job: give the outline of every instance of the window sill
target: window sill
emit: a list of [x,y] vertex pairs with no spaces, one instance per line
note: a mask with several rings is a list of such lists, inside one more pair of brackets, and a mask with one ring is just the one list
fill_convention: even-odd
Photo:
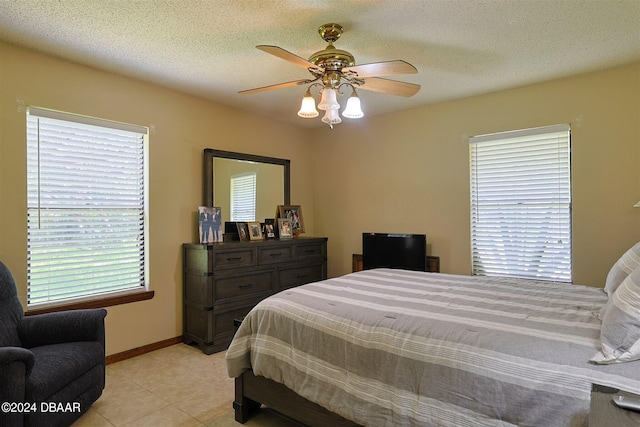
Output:
[[72,303],[27,310],[24,314],[27,316],[61,311],[82,309],[101,308],[152,299],[154,296],[154,291],[144,291],[131,294],[122,295]]

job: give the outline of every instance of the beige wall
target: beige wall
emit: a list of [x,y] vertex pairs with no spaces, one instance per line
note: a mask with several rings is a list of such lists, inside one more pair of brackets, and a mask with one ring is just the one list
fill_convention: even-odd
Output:
[[182,335],[181,243],[198,241],[196,207],[202,203],[202,149],[211,148],[291,159],[291,203],[303,205],[307,234],[329,236],[329,276],[334,276],[351,271],[351,253],[360,252],[362,231],[426,232],[431,253],[441,257],[443,272],[466,274],[470,271],[469,237],[468,136],[559,123],[572,123],[574,216],[574,281],[600,287],[610,266],[625,249],[640,239],[640,210],[630,207],[640,199],[640,65],[629,66],[528,87],[426,107],[393,115],[374,117],[329,128],[303,129],[269,120],[146,83],[45,56],[0,42],[0,258],[14,272],[22,301],[26,301],[26,180],[25,115],[21,103],[153,127],[150,136],[150,276],[154,299],[109,308],[107,320],[107,354],[112,354]]
[[308,207],[309,227],[313,233],[313,190],[309,130],[281,124],[153,85],[45,56],[0,42],[0,258],[12,271],[17,281],[21,300],[26,302],[26,175],[25,114],[18,99],[26,104],[141,125],[151,126],[149,155],[150,159],[150,288],[156,292],[152,300],[122,305],[108,308],[107,325],[107,353],[111,354],[182,335],[182,288],[181,243],[197,241],[197,206],[202,204],[202,161],[204,147],[292,159],[292,202]]
[[361,233],[370,231],[426,233],[431,254],[441,256],[441,271],[459,274],[470,274],[470,237],[468,136],[570,122],[572,129],[573,232],[573,260],[574,282],[601,287],[609,268],[619,255],[640,239],[640,209],[631,208],[640,198],[640,66],[634,65],[421,108],[398,114],[370,118],[356,126],[337,125],[334,130],[322,129],[314,133],[315,182],[316,231],[329,237],[329,275],[346,274],[351,268],[351,254],[361,252]]

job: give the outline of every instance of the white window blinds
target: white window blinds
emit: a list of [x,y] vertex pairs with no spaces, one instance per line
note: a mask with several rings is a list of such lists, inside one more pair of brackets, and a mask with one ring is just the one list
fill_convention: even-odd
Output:
[[146,157],[148,133],[146,128],[30,107],[27,116],[28,267],[28,305],[33,305],[62,302],[72,299],[102,296],[116,292],[146,289],[146,227]]
[[471,226],[472,266],[474,275],[518,277],[571,283],[571,219],[570,130],[568,125],[553,126],[474,137],[470,139]]
[[231,214],[230,212],[231,221],[255,221],[256,211],[256,172],[249,173],[232,176],[230,181],[231,189]]

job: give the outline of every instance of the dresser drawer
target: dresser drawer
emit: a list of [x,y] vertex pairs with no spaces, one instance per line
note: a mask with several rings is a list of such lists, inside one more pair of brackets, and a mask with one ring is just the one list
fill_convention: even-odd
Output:
[[292,259],[292,246],[275,246],[277,247],[258,248],[258,256],[259,264],[263,265],[266,264],[271,264],[281,262],[286,262]]
[[213,279],[210,274],[202,273],[195,273],[187,271],[185,272],[184,295],[183,295],[185,302],[189,302],[204,307],[212,307],[215,298],[213,292]]
[[312,282],[323,280],[325,275],[324,264],[314,264],[298,267],[284,268],[280,269],[279,280],[279,290],[282,290]]
[[216,302],[226,299],[250,295],[264,292],[268,293],[272,292],[275,280],[275,272],[272,269],[263,271],[228,277],[217,277],[215,285]]
[[[214,338],[225,339],[225,338],[230,342],[235,330],[234,319],[239,319],[245,317],[253,307],[253,305],[249,306],[245,306],[218,313],[215,316],[215,321]],[[225,334],[229,337],[224,337]]]
[[320,258],[325,258],[325,250],[326,246],[324,242],[312,242],[310,243],[297,244],[295,247],[295,259]]
[[216,251],[213,255],[213,269],[218,270],[223,269],[252,266],[256,264],[255,251],[253,248],[243,248],[235,250]]
[[225,349],[231,339],[235,330],[233,320],[246,316],[256,303],[254,300],[251,305],[245,305],[226,310],[207,309],[203,309],[187,304],[184,307],[185,323],[183,326],[185,334],[198,340],[201,344],[212,345],[217,347],[221,344]]

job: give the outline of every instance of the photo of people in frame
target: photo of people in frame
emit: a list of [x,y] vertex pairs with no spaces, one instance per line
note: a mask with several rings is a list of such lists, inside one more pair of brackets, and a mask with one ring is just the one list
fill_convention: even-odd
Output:
[[263,238],[261,224],[258,222],[251,222],[248,224],[249,230],[250,240],[260,240]]
[[280,239],[285,239],[294,237],[293,236],[293,232],[291,224],[291,219],[289,218],[278,218],[278,223],[279,235]]
[[218,207],[214,207],[198,206],[198,228],[200,243],[203,244],[223,241],[221,226],[222,221],[221,214],[221,209]]
[[271,219],[265,219],[264,229],[263,233],[265,239],[272,239],[277,237],[276,232],[275,225],[275,221],[272,217]]
[[249,225],[245,222],[237,222],[236,224],[237,226],[238,234],[240,241],[246,241],[250,240],[250,236],[248,226]]
[[292,232],[294,236],[299,236],[300,234],[305,232],[301,206],[299,205],[278,205],[278,218],[287,218],[291,220]]

